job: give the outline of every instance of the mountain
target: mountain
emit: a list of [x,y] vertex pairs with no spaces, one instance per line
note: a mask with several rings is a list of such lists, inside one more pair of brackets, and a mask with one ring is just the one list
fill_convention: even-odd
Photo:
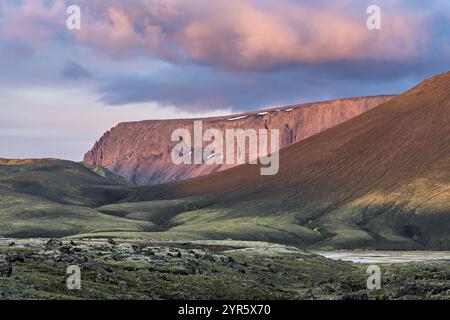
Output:
[[[260,176],[260,165],[244,165],[187,180],[152,186],[135,186],[101,166],[86,167],[82,164],[53,159],[33,160],[0,160],[0,236],[13,237],[58,237],[71,236],[148,238],[160,241],[167,240],[225,239],[265,241],[319,249],[348,249],[365,248],[388,249],[450,249],[450,72],[428,79],[405,93],[390,99],[378,106],[336,126],[285,147],[280,153],[280,171],[275,176]],[[294,111],[278,111],[282,114]]]
[[282,148],[311,136],[345,121],[362,113],[392,98],[392,96],[374,96],[305,104],[258,111],[231,116],[202,119],[195,119],[148,121],[122,123],[104,134],[103,136],[84,157],[84,163],[89,166],[101,166],[140,185],[155,184],[173,181],[177,181],[208,174],[230,168],[230,165],[186,165],[180,166],[173,164],[170,153],[177,142],[170,141],[172,132],[179,128],[186,128],[192,133],[194,120],[202,120],[204,130],[211,128],[222,130],[233,128],[248,129],[260,129],[264,128],[280,130]]
[[204,207],[177,215],[167,227],[167,232],[180,236],[206,238],[228,238],[248,240],[261,240],[290,243],[319,248],[433,249],[450,249],[450,72],[429,78],[412,89],[350,120],[283,149],[280,154],[280,172],[274,176],[260,176],[259,165],[245,165],[187,181],[152,187],[140,187],[129,201],[149,203],[153,200],[186,199],[204,200]]
[[100,174],[86,168],[83,164],[53,159],[28,159],[24,160],[6,159],[0,159],[0,237],[61,237],[82,233],[130,231],[143,231],[158,230],[151,222],[136,221],[107,215],[95,210],[95,207],[129,197],[131,184],[122,178],[106,172],[104,168]]

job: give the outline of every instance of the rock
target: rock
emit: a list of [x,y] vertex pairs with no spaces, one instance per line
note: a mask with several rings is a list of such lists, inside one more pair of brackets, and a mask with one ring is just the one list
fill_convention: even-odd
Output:
[[108,241],[109,244],[113,245],[117,245],[117,243],[113,238],[109,238]]
[[337,300],[368,300],[368,295],[366,292],[360,291],[362,292],[350,293],[345,293],[337,297]]
[[[180,128],[185,128],[193,132],[193,120],[159,120],[157,121],[145,121],[119,124],[110,131],[106,132],[103,136],[84,157],[84,163],[89,166],[102,166],[133,181],[138,184],[155,184],[165,182],[183,180],[227,169],[234,165],[208,165],[204,164],[192,166],[188,165],[183,166],[175,165],[171,159],[171,152],[174,146],[180,142],[171,142],[171,135],[174,130]],[[241,119],[230,121],[234,116],[219,117],[203,119],[204,131],[210,128],[224,130],[238,126],[243,129],[276,129],[280,130],[281,143],[280,147],[283,148],[350,119],[384,102],[393,96],[380,96],[376,97],[369,97],[345,99],[273,109],[258,114],[258,111],[245,114]]]
[[69,255],[73,254],[72,247],[67,245],[63,245],[59,247],[59,251],[64,254]]
[[0,262],[0,277],[10,277],[12,274],[12,263],[8,261],[2,261],[4,262]]
[[46,244],[44,250],[47,251],[51,251],[57,249],[63,245],[63,242],[61,240],[57,239],[50,239]]
[[25,261],[25,256],[22,254],[12,254],[7,257],[6,260],[7,261],[11,263],[19,262],[22,263]]
[[97,273],[96,280],[98,282],[108,284],[114,284],[118,282],[117,277],[113,274],[103,271]]

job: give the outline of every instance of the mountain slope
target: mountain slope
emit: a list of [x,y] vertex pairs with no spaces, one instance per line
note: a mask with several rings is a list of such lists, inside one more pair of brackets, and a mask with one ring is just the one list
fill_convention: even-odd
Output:
[[48,159],[12,160],[0,159],[0,237],[62,237],[82,233],[111,232],[131,232],[154,231],[160,229],[150,222],[131,220],[104,214],[91,207],[113,202],[128,196],[130,184],[121,178],[102,171],[107,178],[103,177],[80,164],[67,161]]
[[[180,166],[173,164],[170,155],[171,151],[177,142],[170,141],[171,135],[174,130],[180,128],[185,128],[193,132],[193,119],[145,121],[120,124],[104,135],[84,157],[84,163],[90,166],[100,165],[138,184],[154,184],[173,181],[177,181],[208,174],[230,168],[230,165],[188,165]],[[204,130],[211,128],[222,130],[233,128],[248,129],[261,129],[265,127],[280,130],[282,148],[311,136],[369,110],[391,98],[393,96],[376,96],[345,99],[291,106],[282,108],[263,110],[232,116],[202,119]]]
[[117,201],[129,195],[124,187],[133,185],[126,180],[111,173],[104,169],[98,168],[89,169],[82,164],[68,161],[53,159],[43,159],[9,160],[4,159],[0,161],[0,187],[6,187],[13,191],[37,196],[52,201],[64,204],[94,206],[105,204]]
[[256,238],[273,241],[291,242],[323,248],[348,248],[367,247],[405,249],[433,248],[438,249],[450,249],[450,72],[429,79],[412,89],[357,117],[293,145],[281,151],[280,172],[275,176],[259,176],[259,166],[245,165],[207,176],[169,185],[141,188],[131,200],[136,201],[157,199],[206,198],[214,204],[207,208],[178,215],[173,222],[172,232],[184,233],[195,232],[201,237],[215,237]]

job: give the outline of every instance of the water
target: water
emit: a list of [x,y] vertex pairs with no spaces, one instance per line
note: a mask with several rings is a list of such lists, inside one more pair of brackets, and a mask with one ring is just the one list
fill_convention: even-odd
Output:
[[417,262],[439,260],[450,260],[450,251],[315,251],[313,252],[330,259],[348,261],[356,263],[365,263],[369,264],[384,263],[396,263]]

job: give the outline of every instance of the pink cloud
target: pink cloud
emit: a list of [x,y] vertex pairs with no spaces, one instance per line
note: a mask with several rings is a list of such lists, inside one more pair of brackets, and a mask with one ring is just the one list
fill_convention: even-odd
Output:
[[[74,38],[77,42],[90,47],[99,53],[106,53],[116,58],[124,58],[135,55],[137,52],[158,55],[162,46],[161,42],[163,35],[159,25],[153,24],[141,13],[131,9],[118,7],[108,6],[96,16],[84,21],[81,30],[73,33]],[[136,30],[138,22],[140,30]]]
[[340,60],[369,59],[403,59],[414,56],[426,42],[426,30],[419,20],[405,13],[393,12],[383,12],[382,31],[367,31],[365,11],[358,12],[317,5],[309,5],[283,0],[270,5],[262,0],[258,7],[255,1],[245,0],[234,1],[224,0],[144,0],[122,1],[108,0],[96,1],[78,0],[83,10],[82,30],[69,33],[63,25],[66,17],[63,0],[57,0],[50,8],[35,0],[26,0],[22,6],[7,8],[4,34],[10,37],[26,39],[34,43],[40,43],[63,32],[77,43],[88,47],[101,54],[109,55],[115,58],[126,58],[138,55],[149,55],[174,62],[190,60],[199,63],[234,69],[263,69],[292,64],[317,63]]
[[227,67],[258,69],[286,64],[301,63],[314,63],[338,60],[365,59],[403,59],[416,53],[419,45],[425,41],[424,29],[412,16],[389,13],[383,14],[384,28],[380,31],[370,31],[366,28],[365,11],[358,14],[350,11],[327,9],[321,7],[279,2],[269,10],[255,7],[251,1],[242,1],[238,3],[229,1],[218,10],[211,9],[205,14],[192,19],[177,33],[175,40],[193,59],[202,62],[217,63]]
[[66,8],[63,0],[57,0],[50,6],[45,6],[42,1],[30,0],[24,0],[20,6],[6,5],[5,3],[1,3],[3,17],[2,26],[0,29],[0,35],[10,39],[23,40],[35,46],[39,45],[50,39],[63,31],[64,33],[65,19],[64,13]]

